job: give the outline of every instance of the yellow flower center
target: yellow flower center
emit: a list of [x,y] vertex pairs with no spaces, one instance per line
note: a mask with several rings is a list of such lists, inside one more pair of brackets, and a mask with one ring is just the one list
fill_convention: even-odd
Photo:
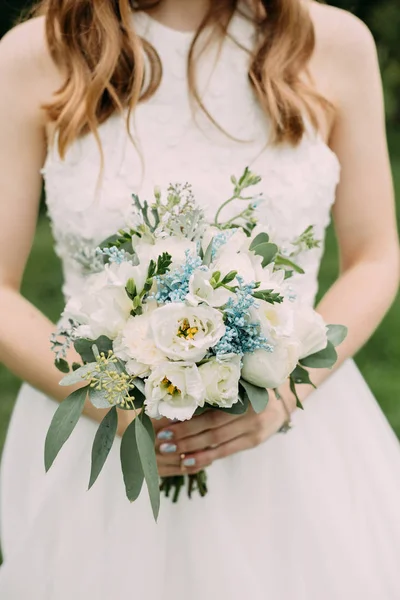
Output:
[[167,377],[164,377],[163,381],[162,379],[162,384],[166,387],[167,391],[171,396],[175,394],[181,394],[181,392],[177,387],[172,384],[170,380],[169,381]]
[[194,337],[198,332],[199,331],[197,327],[190,327],[190,323],[189,323],[188,319],[184,319],[181,323],[181,324],[178,330],[178,337],[184,338],[187,339],[194,339]]

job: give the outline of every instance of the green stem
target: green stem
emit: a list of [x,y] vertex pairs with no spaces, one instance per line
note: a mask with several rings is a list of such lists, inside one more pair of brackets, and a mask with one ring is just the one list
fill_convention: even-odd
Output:
[[236,194],[230,198],[221,205],[218,210],[215,216],[214,223],[214,225],[218,227],[219,223],[218,224],[218,219],[221,212],[229,203],[238,198],[237,194]]

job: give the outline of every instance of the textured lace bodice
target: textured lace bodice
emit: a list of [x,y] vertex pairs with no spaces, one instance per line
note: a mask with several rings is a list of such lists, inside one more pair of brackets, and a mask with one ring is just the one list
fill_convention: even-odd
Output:
[[[90,261],[91,251],[104,239],[121,227],[132,210],[131,193],[138,193],[143,199],[151,199],[154,186],[187,181],[193,185],[195,196],[210,218],[214,216],[216,209],[232,193],[231,174],[239,176],[247,165],[264,179],[258,189],[264,192],[265,200],[258,209],[259,220],[266,223],[282,238],[289,241],[299,235],[310,224],[314,224],[318,238],[323,239],[334,198],[340,170],[337,158],[319,136],[310,131],[298,147],[267,145],[269,123],[257,103],[248,78],[248,54],[231,40],[227,38],[216,62],[217,49],[209,50],[209,55],[201,60],[198,76],[199,88],[205,107],[227,134],[215,127],[207,116],[200,111],[193,112],[187,89],[186,66],[192,35],[171,30],[146,16],[137,14],[134,18],[134,26],[157,50],[163,62],[163,78],[160,88],[152,98],[138,107],[132,121],[133,144],[127,133],[124,116],[115,115],[99,128],[104,154],[104,170],[100,180],[100,153],[94,137],[89,135],[75,142],[62,161],[54,145],[50,150],[43,171],[46,186],[48,210],[52,222],[57,252],[63,263],[65,279],[64,293],[69,296],[79,289],[86,270],[85,254]],[[317,276],[322,253],[322,247],[308,252],[302,261],[308,275],[302,277],[296,288],[307,301],[313,301],[317,288]],[[253,26],[238,15],[231,24],[231,33],[244,46],[251,47],[253,42]],[[238,206],[234,204],[231,209],[237,214]]]

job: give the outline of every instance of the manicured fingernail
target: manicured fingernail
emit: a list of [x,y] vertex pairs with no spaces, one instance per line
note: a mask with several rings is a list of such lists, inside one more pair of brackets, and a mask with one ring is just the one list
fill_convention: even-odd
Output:
[[183,460],[183,465],[186,467],[192,467],[196,465],[196,459],[194,458],[187,458]]
[[169,441],[173,439],[174,435],[174,434],[172,431],[168,430],[163,430],[158,433],[157,436],[158,439],[161,440]]
[[177,447],[175,444],[171,444],[165,443],[160,445],[160,451],[163,453],[173,453],[177,451]]

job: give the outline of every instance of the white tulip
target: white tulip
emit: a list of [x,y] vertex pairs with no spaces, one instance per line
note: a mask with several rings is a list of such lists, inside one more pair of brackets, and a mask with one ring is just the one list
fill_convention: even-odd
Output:
[[204,305],[190,307],[183,303],[170,303],[155,310],[151,315],[151,327],[156,347],[170,359],[178,361],[189,361],[198,362],[202,360],[210,348],[217,344],[225,332],[225,327],[222,313],[217,309]]
[[209,361],[199,367],[199,371],[205,388],[206,402],[212,405],[224,408],[231,408],[234,404],[238,402],[238,384],[241,374],[241,357],[233,354],[210,359]]
[[165,362],[155,368],[146,382],[145,389],[146,400],[145,401],[146,413],[152,418],[157,418],[165,417],[171,419],[177,419],[181,421],[190,419],[193,415],[198,407],[204,406],[205,396],[205,391],[199,371],[196,365],[188,362]]
[[327,335],[327,327],[321,315],[314,310],[311,306],[303,304],[296,304],[294,307],[294,333],[299,340],[301,345],[300,354],[300,359],[320,351],[326,348],[328,340]]
[[275,389],[284,383],[297,365],[299,358],[300,346],[298,342],[289,338],[281,338],[273,347],[273,352],[263,349],[257,350],[253,353],[245,354],[243,358],[242,378],[252,384],[262,388]]

